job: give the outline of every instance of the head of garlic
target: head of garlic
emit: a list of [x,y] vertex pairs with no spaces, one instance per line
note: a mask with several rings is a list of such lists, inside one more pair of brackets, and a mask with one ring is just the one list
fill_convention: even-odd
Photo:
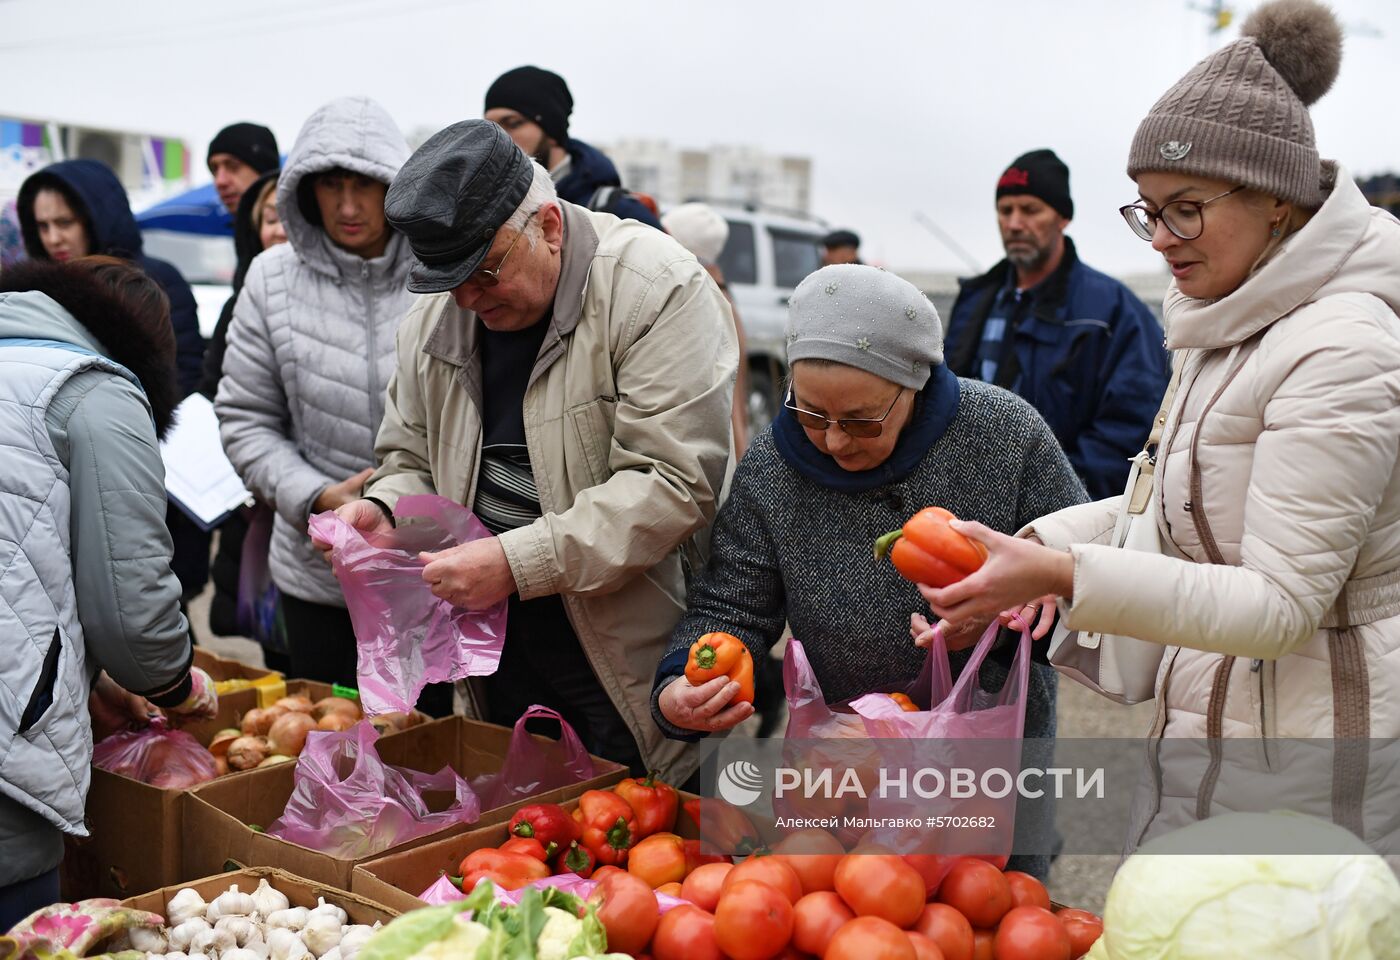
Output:
[[261,917],[267,917],[275,912],[289,908],[289,899],[282,893],[271,886],[265,878],[260,880],[257,888],[251,895],[255,910]]
[[189,948],[195,935],[212,930],[211,924],[201,917],[195,917],[182,922],[172,928],[169,935],[169,946],[176,951],[184,951]]
[[319,958],[340,944],[342,921],[330,913],[317,914],[317,910],[313,908],[311,917],[306,926],[301,932],[302,940],[314,956]]
[[237,945],[233,934],[229,930],[209,929],[195,934],[191,940],[188,949],[189,953],[217,954],[221,956],[227,951],[236,949]]
[[220,960],[264,960],[255,952],[245,948],[234,948],[220,953]]
[[335,918],[337,925],[345,925],[348,921],[348,916],[343,909],[333,904],[328,904],[323,897],[319,897],[317,906],[310,910],[311,919],[320,916],[327,916]]
[[227,916],[250,916],[255,909],[251,895],[240,892],[236,883],[227,891],[215,898],[208,906],[205,917],[212,922]]
[[363,945],[375,932],[373,927],[362,924],[354,924],[343,927],[341,939],[339,945],[339,960],[353,960]]
[[199,894],[191,888],[183,888],[167,903],[167,924],[173,928],[188,920],[198,917],[204,917],[208,905]]
[[264,938],[261,925],[249,917],[232,915],[221,917],[214,925],[215,930],[227,930],[234,936],[236,947],[248,947],[251,941],[261,942]]
[[269,949],[270,960],[307,960],[311,956],[300,936],[293,930],[283,927],[269,927],[266,932],[266,943]]
[[276,911],[266,916],[265,923],[267,927],[282,928],[298,931],[305,927],[309,919],[310,913],[309,909],[304,907],[293,907]]
[[165,954],[170,947],[167,938],[158,928],[144,927],[134,927],[127,932],[130,948],[150,954]]

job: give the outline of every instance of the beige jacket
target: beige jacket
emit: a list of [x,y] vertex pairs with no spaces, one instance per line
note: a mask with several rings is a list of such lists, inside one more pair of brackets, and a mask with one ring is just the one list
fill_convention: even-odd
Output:
[[[701,566],[723,486],[731,469],[730,410],[738,353],[727,301],[693,256],[659,230],[563,202],[565,230],[561,269],[552,319],[523,400],[525,433],[544,515],[534,523],[499,537],[523,600],[558,592],[592,667],[633,734],[650,769],[675,782],[687,778],[697,763],[690,745],[666,739],[650,718],[652,678],[674,625],[684,611],[687,569]],[[481,444],[481,373],[474,315],[456,307],[449,293],[419,298],[398,332],[398,360],[375,450],[380,464],[365,493],[393,505],[401,495],[434,493],[473,505]]]
[[[1400,778],[1355,742],[1334,752],[1328,743],[1311,752],[1276,738],[1400,738],[1400,317],[1400,221],[1369,206],[1346,172],[1339,167],[1324,206],[1236,291],[1214,303],[1187,298],[1173,287],[1164,302],[1169,343],[1182,370],[1181,385],[1167,418],[1157,474],[1156,514],[1169,556],[1127,552],[1101,545],[1112,530],[1118,499],[1066,510],[1037,521],[1032,528],[1047,545],[1073,548],[1076,581],[1067,626],[1133,636],[1167,646],[1158,677],[1156,808],[1141,838],[1222,811],[1304,806],[1392,849],[1400,839]],[[1162,745],[1162,738],[1200,738],[1189,744]]]

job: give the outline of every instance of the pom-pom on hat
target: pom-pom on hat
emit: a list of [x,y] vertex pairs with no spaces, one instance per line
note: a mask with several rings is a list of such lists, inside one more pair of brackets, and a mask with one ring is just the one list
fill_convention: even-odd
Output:
[[1161,97],[1138,127],[1132,144],[1127,171],[1130,178],[1147,171],[1181,172],[1244,185],[1310,209],[1321,204],[1321,164],[1307,107],[1326,93],[1337,77],[1342,53],[1342,30],[1331,9],[1315,0],[1274,0],[1257,8],[1242,26],[1242,37],[1202,60]]

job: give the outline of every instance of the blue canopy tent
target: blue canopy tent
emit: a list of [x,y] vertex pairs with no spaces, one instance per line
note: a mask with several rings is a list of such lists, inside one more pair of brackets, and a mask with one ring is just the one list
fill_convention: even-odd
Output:
[[219,237],[232,237],[232,218],[225,209],[212,182],[162,201],[135,215],[140,230],[164,230],[179,233]]

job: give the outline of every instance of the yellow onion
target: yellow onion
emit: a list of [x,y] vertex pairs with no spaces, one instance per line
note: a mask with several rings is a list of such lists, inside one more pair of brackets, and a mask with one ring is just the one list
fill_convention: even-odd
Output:
[[352,721],[359,719],[361,715],[359,707],[354,701],[343,697],[332,696],[323,698],[315,703],[312,710],[312,716],[319,721],[331,714],[342,714],[350,717]]
[[285,755],[290,757],[299,755],[304,746],[307,734],[316,727],[316,721],[312,719],[309,713],[294,712],[283,715],[274,722],[268,734],[268,739],[272,753]]
[[247,735],[266,736],[274,722],[287,712],[286,708],[275,705],[267,708],[254,708],[244,715],[241,725],[242,732]]
[[272,705],[288,711],[308,714],[312,712],[313,706],[309,698],[302,695],[292,695],[281,698]]
[[243,736],[230,743],[226,757],[229,767],[234,770],[243,770],[250,769],[259,765],[269,752],[267,742],[263,737],[249,736]]

